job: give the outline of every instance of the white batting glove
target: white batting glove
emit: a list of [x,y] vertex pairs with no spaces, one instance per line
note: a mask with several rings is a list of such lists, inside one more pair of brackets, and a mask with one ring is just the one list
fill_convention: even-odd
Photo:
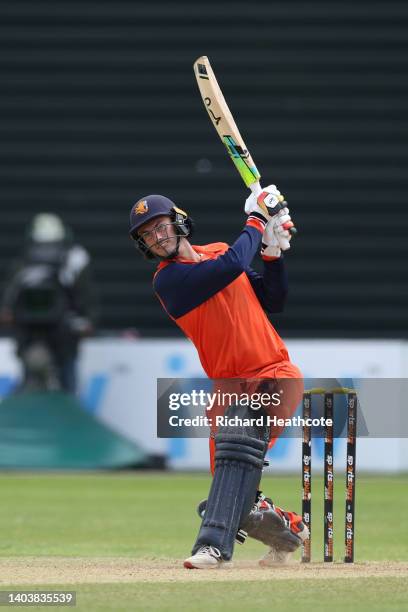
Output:
[[274,220],[272,219],[267,224],[264,232],[262,237],[261,256],[266,260],[271,260],[279,258],[281,255],[281,250],[278,239],[275,233]]
[[293,238],[289,231],[290,227],[293,227],[293,223],[287,207],[285,207],[274,217],[269,221],[265,229],[262,240],[262,244],[261,255],[270,258],[278,258],[281,254],[281,250],[284,251],[290,249],[290,240]]
[[255,211],[260,212],[265,216],[272,217],[280,211],[283,207],[282,202],[284,201],[284,197],[275,185],[270,185],[265,188],[263,188],[261,193],[257,197],[252,193],[247,199],[245,205],[245,212],[248,214]]
[[257,200],[259,206],[265,210],[266,209],[271,217],[272,217],[279,212],[280,208],[282,208],[281,204],[284,200],[284,197],[276,186],[277,185],[272,184],[262,189],[262,192],[258,195]]
[[294,226],[290,215],[288,207],[284,207],[271,221],[273,223],[274,233],[280,247],[284,252],[290,248],[290,240],[292,239],[292,235],[289,230]]
[[245,202],[245,212],[249,218],[259,219],[257,220],[261,222],[263,228],[265,228],[268,221],[269,221],[270,217],[265,208],[261,208],[258,203],[255,194],[252,192]]

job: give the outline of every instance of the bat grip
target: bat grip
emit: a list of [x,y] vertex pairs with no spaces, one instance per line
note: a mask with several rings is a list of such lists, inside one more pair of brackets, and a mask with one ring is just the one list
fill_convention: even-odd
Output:
[[257,197],[261,194],[262,190],[262,188],[259,181],[256,181],[249,186],[253,194]]
[[[252,192],[256,197],[257,198],[262,192],[262,188],[259,181],[256,181],[249,186]],[[291,235],[294,236],[297,234],[297,230],[295,226],[291,226],[288,230]]]

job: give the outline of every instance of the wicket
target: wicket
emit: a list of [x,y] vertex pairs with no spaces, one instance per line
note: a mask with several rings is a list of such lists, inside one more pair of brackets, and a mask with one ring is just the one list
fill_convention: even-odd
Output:
[[[324,445],[324,562],[333,562],[333,504],[334,494],[333,490],[334,480],[333,447],[334,395],[347,395],[347,433],[345,532],[345,550],[344,563],[352,563],[354,559],[355,511],[355,479],[357,412],[357,395],[356,390],[340,387],[329,391],[323,388],[316,388],[303,392],[302,416],[305,421],[312,418],[312,396],[322,395],[324,400],[324,415],[326,423]],[[302,562],[306,563],[311,561],[311,514],[312,457],[312,425],[304,423],[302,430],[302,513],[303,521],[309,530],[309,538],[302,544]],[[331,425],[327,425],[328,420],[332,421]]]

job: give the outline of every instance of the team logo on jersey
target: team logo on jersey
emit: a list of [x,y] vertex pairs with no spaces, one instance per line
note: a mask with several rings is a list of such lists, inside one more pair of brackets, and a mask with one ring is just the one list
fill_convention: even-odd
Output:
[[141,214],[145,214],[148,210],[148,206],[146,200],[143,200],[135,204],[134,208],[134,212],[136,215]]

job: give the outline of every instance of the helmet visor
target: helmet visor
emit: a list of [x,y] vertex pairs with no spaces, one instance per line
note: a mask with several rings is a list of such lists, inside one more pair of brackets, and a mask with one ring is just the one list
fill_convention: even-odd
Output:
[[139,247],[146,249],[153,255],[164,258],[173,256],[177,248],[179,232],[176,223],[165,220],[149,230],[143,231],[133,236]]

